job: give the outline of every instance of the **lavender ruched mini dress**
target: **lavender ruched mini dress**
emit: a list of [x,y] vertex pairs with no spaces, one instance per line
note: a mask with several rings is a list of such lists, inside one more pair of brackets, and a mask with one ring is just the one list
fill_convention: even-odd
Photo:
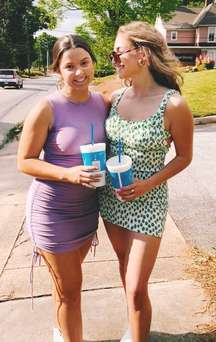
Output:
[[[45,251],[56,253],[60,253],[79,248],[84,242],[94,236],[98,225],[98,203],[96,190],[79,185],[53,181],[34,179],[29,190],[27,201],[27,216],[26,214],[27,227],[35,246]],[[95,142],[105,142],[105,135],[104,124],[106,117],[106,110],[103,98],[100,94],[94,93],[90,93],[89,99],[83,103],[72,103],[58,91],[47,97],[53,109],[53,125],[48,134],[44,147],[44,160],[50,163],[68,168],[82,164],[80,149],[80,145],[86,144],[90,144],[90,125],[94,122],[95,128]]]

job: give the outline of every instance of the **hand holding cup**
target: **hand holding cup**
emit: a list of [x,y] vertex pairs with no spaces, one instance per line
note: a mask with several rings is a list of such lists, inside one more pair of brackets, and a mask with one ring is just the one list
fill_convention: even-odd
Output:
[[109,159],[106,164],[109,172],[109,176],[111,180],[111,183],[113,187],[116,191],[116,195],[119,200],[123,200],[121,197],[120,193],[120,189],[123,189],[133,183],[133,182],[132,161],[130,157],[122,154],[120,159],[119,156],[115,156]]
[[79,166],[71,167],[66,170],[66,177],[67,181],[74,184],[78,184],[91,188],[95,189],[96,188],[94,184],[97,182],[99,182],[101,178],[101,173],[97,172],[98,170],[97,166],[87,166],[81,165]]
[[[106,147],[105,143],[94,143],[96,144],[81,145],[80,148],[81,153],[83,161],[83,164],[87,167],[97,167],[97,176],[95,179],[94,176],[94,169],[89,169],[89,174],[91,171],[92,175],[91,177],[92,177],[96,180],[91,183],[96,187],[104,186],[105,185],[106,163]],[[101,175],[99,179],[98,175]]]

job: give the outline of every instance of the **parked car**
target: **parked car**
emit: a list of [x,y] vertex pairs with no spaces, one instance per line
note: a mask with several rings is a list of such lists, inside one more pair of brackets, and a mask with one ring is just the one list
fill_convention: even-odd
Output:
[[22,77],[21,77],[16,69],[0,69],[0,86],[4,88],[4,87],[9,86],[13,86],[17,88],[18,89],[23,88],[23,81]]

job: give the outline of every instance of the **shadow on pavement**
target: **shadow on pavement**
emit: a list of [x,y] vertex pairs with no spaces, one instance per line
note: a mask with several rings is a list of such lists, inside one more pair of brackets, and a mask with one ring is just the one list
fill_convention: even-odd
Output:
[[[216,335],[210,334],[198,334],[194,333],[180,334],[174,335],[176,334],[169,334],[157,332],[152,332],[150,336],[150,342],[216,342]],[[92,340],[84,340],[84,342],[119,342],[119,340]]]
[[[19,92],[26,91],[39,91],[44,92],[49,90],[45,89],[37,88],[30,87],[23,85],[25,86],[21,89],[19,89]],[[10,87],[5,87],[5,91],[6,90],[14,91],[12,90],[17,91],[18,91],[18,89]]]
[[[39,86],[55,86],[56,85],[56,81],[46,82],[48,81],[42,82],[36,82],[38,81],[35,82],[31,80],[31,83],[28,84]],[[27,83],[26,84],[27,86]]]
[[216,342],[216,336],[212,334],[198,334],[194,333],[180,334],[174,335],[176,334],[168,334],[157,332],[152,332],[150,341],[153,342]]

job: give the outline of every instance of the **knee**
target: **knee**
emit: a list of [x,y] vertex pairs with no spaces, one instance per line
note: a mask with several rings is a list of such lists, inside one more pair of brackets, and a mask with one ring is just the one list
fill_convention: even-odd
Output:
[[66,304],[75,305],[80,302],[81,298],[81,284],[74,284],[70,286],[72,287],[65,286],[61,287],[60,292],[58,289],[56,298],[57,302],[65,303]]
[[146,284],[142,284],[142,287],[138,286],[134,286],[131,284],[127,284],[126,282],[126,294],[128,302],[128,304],[134,308],[136,310],[141,310],[141,309],[145,304],[147,300],[148,302],[148,297],[147,282]]

